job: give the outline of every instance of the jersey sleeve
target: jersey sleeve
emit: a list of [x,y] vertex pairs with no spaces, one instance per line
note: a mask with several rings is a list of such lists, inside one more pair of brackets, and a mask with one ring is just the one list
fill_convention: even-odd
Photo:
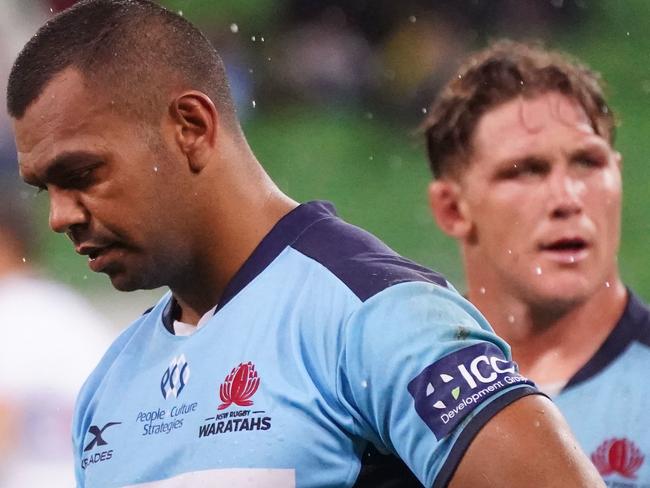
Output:
[[367,300],[348,320],[345,331],[345,344],[339,360],[339,396],[352,413],[360,427],[360,433],[380,450],[400,457],[426,487],[446,487],[467,448],[478,431],[496,413],[517,399],[538,392],[533,383],[521,376],[512,360],[508,345],[496,336],[480,313],[454,290],[423,282],[410,282],[392,286]]

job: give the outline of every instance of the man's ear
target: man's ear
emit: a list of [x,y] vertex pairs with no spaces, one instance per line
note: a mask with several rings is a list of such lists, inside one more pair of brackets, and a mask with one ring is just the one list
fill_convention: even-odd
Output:
[[186,155],[192,171],[199,172],[208,162],[210,149],[215,147],[218,127],[218,120],[217,111],[211,99],[202,92],[193,90],[183,92],[174,99],[170,105],[169,111],[174,127],[175,140],[180,150]]
[[444,233],[452,237],[461,240],[470,237],[472,229],[472,223],[468,213],[466,205],[463,199],[461,189],[459,183],[452,179],[439,179],[431,182],[429,186],[429,202],[432,213],[438,225]]

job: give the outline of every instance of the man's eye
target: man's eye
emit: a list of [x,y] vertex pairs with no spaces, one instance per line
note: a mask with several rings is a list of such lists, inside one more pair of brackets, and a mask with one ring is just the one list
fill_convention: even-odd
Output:
[[76,187],[80,187],[89,183],[93,168],[87,168],[82,170],[75,172],[69,175],[67,179],[69,185]]

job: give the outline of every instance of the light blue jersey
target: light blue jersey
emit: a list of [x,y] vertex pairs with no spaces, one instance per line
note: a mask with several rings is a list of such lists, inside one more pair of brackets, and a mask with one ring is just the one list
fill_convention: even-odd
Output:
[[626,488],[650,488],[650,423],[647,418],[650,407],[650,313],[645,305],[631,293],[624,313],[613,331],[595,355],[571,380],[554,400],[566,418],[584,450],[588,453],[609,487]]
[[445,487],[472,438],[495,413],[522,396],[538,392],[533,385],[517,373],[507,345],[495,336],[481,315],[438,275],[399,256],[369,234],[338,219],[329,204],[314,202],[298,206],[274,227],[231,281],[210,321],[190,336],[176,336],[171,332],[178,305],[169,294],[118,337],[80,393],[73,427],[78,486],[91,488],[126,486],[166,487],[205,486],[236,488],[287,488],[378,487],[391,482],[400,487],[416,486],[401,460],[425,486]]

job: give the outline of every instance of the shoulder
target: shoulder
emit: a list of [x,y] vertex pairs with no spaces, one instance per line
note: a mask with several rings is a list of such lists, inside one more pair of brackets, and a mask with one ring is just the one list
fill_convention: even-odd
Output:
[[448,283],[443,276],[399,255],[375,236],[364,230],[348,223],[330,213],[313,222],[290,246],[295,250],[319,263],[326,268],[350,289],[361,301],[365,301],[386,289],[400,283],[411,282],[425,282],[447,287]]

